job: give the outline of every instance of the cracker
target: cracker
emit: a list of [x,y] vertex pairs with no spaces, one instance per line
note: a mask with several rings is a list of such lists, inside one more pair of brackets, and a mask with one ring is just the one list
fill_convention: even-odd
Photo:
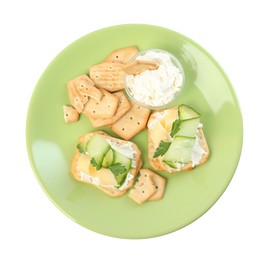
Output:
[[[135,161],[137,166],[138,167],[130,169],[131,173],[134,177],[123,190],[120,190],[113,187],[107,187],[97,186],[92,182],[92,178],[83,178],[77,166],[77,164],[80,154],[78,149],[76,149],[71,164],[71,172],[75,179],[79,181],[94,185],[97,188],[101,190],[107,194],[112,197],[116,197],[124,195],[129,188],[133,186],[134,182],[134,180],[140,169],[142,165],[141,152],[137,146],[137,145],[133,143],[133,146],[136,152]],[[126,141],[117,139],[107,135],[105,132],[101,131],[96,131],[98,132],[94,132],[88,133],[82,136],[78,139],[78,143],[85,142],[89,141],[92,136],[96,133],[101,134],[99,135],[104,135],[110,139],[115,140],[121,141],[123,145]]]
[[126,65],[123,69],[127,74],[136,75],[137,75],[147,70],[155,70],[159,68],[158,64],[152,62],[146,61],[136,60]]
[[131,59],[132,58],[136,55],[137,55],[139,51],[138,50],[136,46],[131,46],[133,47],[129,47],[115,50],[109,54],[105,60],[105,62],[110,61],[108,62],[113,61],[123,63],[128,63]]
[[145,201],[149,199],[156,191],[156,188],[150,176],[145,177],[141,175],[136,183],[134,187],[129,193],[129,197],[139,204],[141,204]]
[[85,113],[89,118],[94,128],[99,127],[110,125],[114,123],[122,117],[131,107],[131,105],[124,93],[121,91],[120,92],[112,93],[119,98],[119,102],[118,107],[113,117],[108,118],[100,119],[91,118],[88,114]]
[[150,114],[150,110],[139,106],[133,102],[131,102],[131,109],[123,116],[117,121],[113,124],[111,125],[111,129],[117,134],[121,137],[126,140],[130,139],[144,129],[146,126],[147,121]]
[[89,117],[97,119],[104,118],[111,118],[115,113],[117,109],[119,102],[119,98],[105,90],[101,90],[103,95],[102,99],[100,101],[96,101],[92,97],[85,106],[84,111],[85,114],[91,116]]
[[96,84],[85,74],[82,75],[74,79],[74,82],[79,93],[85,97],[90,97],[98,101],[100,101],[103,95],[101,91],[94,86]]
[[80,94],[77,89],[74,81],[72,80],[68,82],[68,91],[70,102],[75,109],[80,113],[83,111],[84,107],[84,106],[88,101],[88,97],[84,97],[86,96]]
[[163,196],[165,189],[166,183],[166,179],[152,171],[148,169],[141,169],[140,172],[141,176],[148,177],[148,176],[151,177],[154,184],[156,188],[156,192],[148,199],[150,200],[161,200]]
[[73,106],[64,105],[63,108],[64,113],[64,117],[65,123],[69,123],[78,121],[79,117],[80,114],[79,114],[77,110],[72,107]]
[[[163,162],[162,157],[153,158],[154,153],[157,148],[158,147],[155,147],[152,139],[150,135],[150,129],[148,129],[148,160],[153,169],[160,171],[164,171],[170,173],[175,173],[183,171],[189,171],[193,169],[192,164],[192,162],[182,166],[180,169],[173,169]],[[206,152],[202,157],[198,165],[194,166],[197,167],[205,163],[208,159],[209,154],[209,150],[204,133],[201,127],[200,129],[199,127],[197,135],[198,141],[200,145],[205,151]]]
[[124,65],[122,63],[114,62],[105,62],[100,64],[93,66],[89,68],[90,74],[91,79],[92,79],[98,88],[102,88],[107,90],[111,92],[114,92],[125,88],[124,80],[124,76],[125,72],[122,69]]

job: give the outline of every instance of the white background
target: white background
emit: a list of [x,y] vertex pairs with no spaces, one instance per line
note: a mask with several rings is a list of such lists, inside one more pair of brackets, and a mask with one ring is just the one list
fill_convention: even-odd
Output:
[[[125,0],[97,1],[20,1],[0,1],[0,46],[1,131],[0,225],[0,259],[116,259],[124,257],[131,259],[268,259],[268,212],[268,178],[267,107],[267,88],[268,32],[267,28],[268,20],[266,0],[244,1],[194,1],[190,0],[178,1],[171,0],[157,1],[129,1]],[[50,61],[65,47],[83,35],[104,27],[126,23],[143,23],[162,26],[179,32],[191,38],[211,53],[225,70],[231,81],[238,97],[244,119],[244,143],[240,162],[233,179],[226,191],[216,204],[202,217],[190,225],[174,233],[153,239],[137,240],[116,239],[95,233],[80,226],[60,212],[46,196],[36,180],[27,158],[25,139],[25,131],[27,110],[32,92],[38,79]]]

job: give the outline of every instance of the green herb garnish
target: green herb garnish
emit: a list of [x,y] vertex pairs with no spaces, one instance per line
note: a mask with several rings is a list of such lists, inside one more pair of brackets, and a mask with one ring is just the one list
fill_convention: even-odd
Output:
[[93,157],[90,162],[92,166],[96,168],[96,170],[100,170],[102,168],[101,165],[99,165],[96,161],[94,157]]
[[169,148],[171,144],[171,142],[165,142],[161,140],[161,141],[153,156],[153,158],[156,158],[165,154]]
[[115,176],[119,176],[117,175],[122,174],[126,172],[127,170],[125,166],[124,166],[120,163],[117,163],[110,165],[109,168]]
[[77,148],[81,154],[82,154],[86,153],[86,149],[87,143],[79,143],[77,146]]
[[172,126],[171,133],[170,132],[171,137],[174,137],[179,130],[180,130],[181,122],[179,119],[177,119],[173,122]]

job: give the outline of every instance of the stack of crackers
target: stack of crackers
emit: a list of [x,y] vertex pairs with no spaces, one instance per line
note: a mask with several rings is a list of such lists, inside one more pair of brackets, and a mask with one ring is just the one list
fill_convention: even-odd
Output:
[[[140,51],[135,47],[129,47],[113,51],[102,63],[89,67],[89,75],[85,74],[79,76],[73,79],[68,82],[68,92],[71,105],[63,105],[65,123],[69,123],[78,121],[81,113],[87,116],[92,124],[95,128],[106,126],[110,128],[123,139],[128,140],[137,134],[145,128],[151,111],[136,104],[128,99],[124,91],[125,86],[124,79],[125,73],[135,75],[139,74],[148,69],[157,69],[158,65],[150,62],[140,61],[129,62]],[[166,184],[166,180],[159,175],[148,169],[140,169],[138,178],[133,188],[129,193],[129,197],[140,204],[148,200],[160,200],[163,196]]]
[[140,172],[140,176],[137,181],[134,187],[129,193],[129,197],[133,199],[136,202],[140,204],[148,200],[161,200],[163,196],[166,184],[166,179],[165,179],[159,175],[152,171],[148,169],[141,169]]
[[68,82],[68,92],[71,105],[66,105],[63,107],[64,113],[64,118],[66,123],[74,122],[78,120],[81,113],[88,117],[95,128],[106,126],[110,127],[116,134],[126,140],[130,139],[145,128],[150,114],[150,110],[139,106],[128,99],[124,91],[125,86],[124,81],[124,77],[125,73],[132,73],[136,74],[148,69],[156,69],[157,66],[149,62],[142,62],[136,61],[129,63],[130,59],[140,52],[136,47],[129,47],[113,51],[102,63],[89,67],[89,75],[84,74]]

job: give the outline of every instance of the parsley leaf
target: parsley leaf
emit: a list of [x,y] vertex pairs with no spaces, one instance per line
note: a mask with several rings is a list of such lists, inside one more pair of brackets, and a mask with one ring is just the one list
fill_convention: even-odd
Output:
[[180,130],[181,122],[179,119],[177,119],[173,122],[172,126],[171,133],[170,132],[171,137],[174,137],[179,130]]
[[77,146],[77,148],[81,154],[86,153],[86,149],[87,143],[79,143]]
[[155,158],[161,156],[165,154],[169,148],[171,144],[171,142],[165,142],[161,140],[161,141],[153,156],[153,158]]
[[122,174],[126,172],[127,170],[125,166],[124,166],[120,163],[117,163],[110,165],[109,168],[115,176],[119,176],[117,175]]
[[96,170],[100,170],[102,168],[101,165],[99,165],[96,161],[94,157],[93,157],[90,162],[92,166],[96,168]]

